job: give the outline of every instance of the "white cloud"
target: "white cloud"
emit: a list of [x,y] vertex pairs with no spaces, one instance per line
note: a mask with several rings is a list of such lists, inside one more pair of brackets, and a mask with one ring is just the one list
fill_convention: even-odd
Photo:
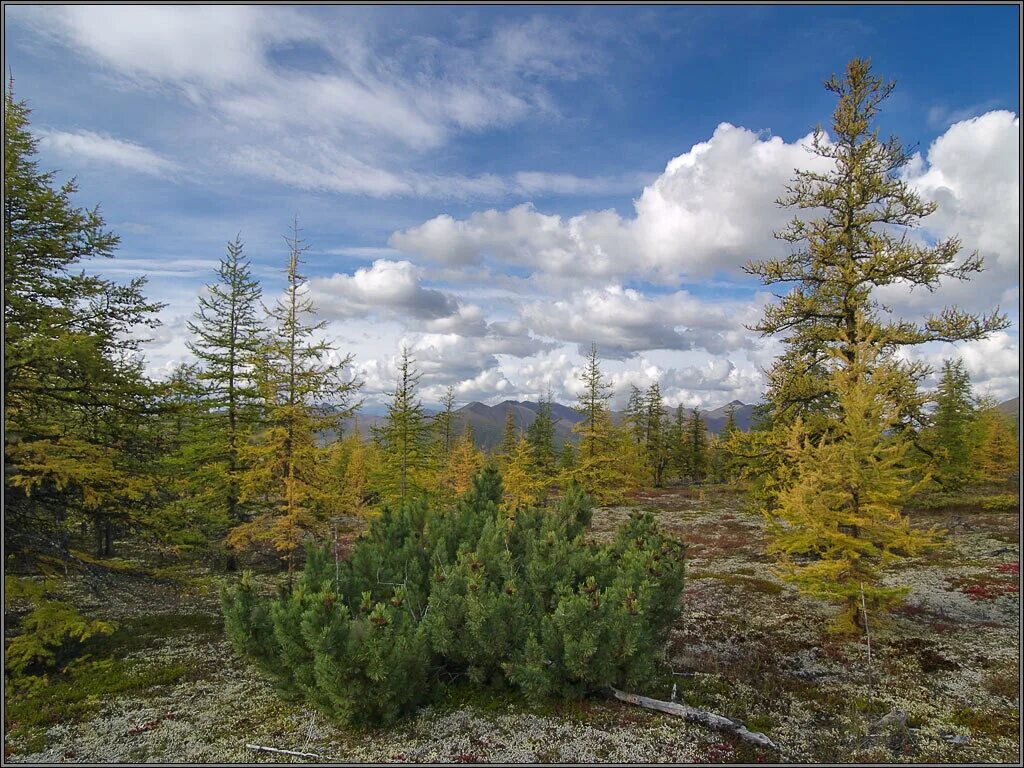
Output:
[[915,314],[938,309],[953,302],[973,311],[988,311],[996,302],[1013,315],[1019,302],[1020,204],[1020,118],[1007,111],[995,111],[953,125],[928,148],[927,160],[917,153],[904,171],[903,177],[926,199],[937,202],[939,210],[923,220],[922,228],[933,237],[944,238],[956,235],[961,238],[964,255],[976,249],[985,260],[985,271],[968,281],[946,281],[937,293],[919,292],[910,293],[900,286],[888,287],[878,293],[884,300]]
[[271,43],[311,39],[319,34],[311,21],[289,9],[242,6],[100,6],[74,5],[31,9],[31,18],[37,30],[44,34],[58,35],[83,53],[102,62],[123,76],[137,79],[148,86],[154,82],[172,84],[194,93],[196,88],[214,89],[247,83],[266,71],[265,48]]
[[723,272],[735,272],[747,259],[782,253],[771,233],[782,228],[792,214],[774,204],[798,168],[822,170],[831,163],[806,151],[807,138],[789,144],[776,137],[764,140],[751,131],[722,122],[707,142],[699,143],[667,164],[665,171],[643,191],[635,204],[635,217],[627,220],[612,210],[583,213],[566,219],[538,212],[530,205],[521,205],[504,212],[493,210],[475,213],[460,221],[443,214],[418,226],[393,234],[388,243],[398,250],[448,264],[473,264],[492,258],[548,273],[599,276],[646,276],[666,283]]
[[944,361],[961,358],[969,375],[975,394],[991,396],[998,401],[1003,401],[1019,394],[1019,376],[1020,360],[1019,337],[1000,330],[986,339],[958,344],[930,344],[914,349],[905,350],[902,355],[906,359],[924,362],[932,369],[932,375],[923,384],[932,389],[937,385]]
[[[501,21],[470,43],[443,41],[421,33],[403,36],[381,20],[375,29],[369,15],[340,12],[329,17],[315,10],[264,6],[62,6],[19,9],[13,16],[28,23],[38,36],[68,45],[128,86],[181,93],[196,109],[197,131],[208,131],[218,170],[225,160],[239,172],[302,189],[354,194],[496,199],[513,193],[600,194],[623,188],[623,180],[531,172],[503,177],[487,174],[476,176],[415,170],[425,152],[438,149],[460,133],[512,125],[534,114],[557,118],[548,84],[598,72],[601,61],[580,28],[538,17],[516,22]],[[312,68],[282,64],[276,53],[296,48],[323,65]]]
[[458,312],[458,306],[453,299],[440,291],[422,287],[417,269],[410,262],[378,259],[368,268],[359,268],[351,275],[337,273],[329,277],[318,277],[311,279],[309,284],[319,313],[327,318],[354,317],[384,313],[396,313],[411,320],[430,320],[450,317]]
[[86,130],[60,131],[41,129],[36,131],[41,148],[62,156],[92,162],[106,166],[115,165],[152,176],[167,177],[174,175],[179,169],[176,164],[150,149],[139,144]]
[[584,352],[593,343],[597,343],[601,355],[606,358],[627,358],[641,351],[657,349],[680,350],[704,349],[715,354],[753,346],[750,334],[743,329],[742,322],[756,319],[756,306],[750,305],[710,304],[697,299],[685,291],[649,297],[636,290],[613,284],[598,290],[585,289],[566,300],[530,303],[522,311],[524,320],[535,333],[561,340],[576,342]]

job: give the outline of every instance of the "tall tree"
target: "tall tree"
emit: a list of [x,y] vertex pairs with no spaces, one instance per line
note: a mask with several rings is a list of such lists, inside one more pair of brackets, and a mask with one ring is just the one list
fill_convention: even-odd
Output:
[[635,443],[639,446],[645,445],[647,441],[647,404],[643,392],[634,384],[630,384],[630,393],[625,410],[625,423]]
[[517,422],[514,407],[510,406],[507,410],[502,439],[497,452],[499,461],[502,465],[506,465],[511,458],[515,451],[521,435]]
[[455,399],[454,387],[449,385],[441,401],[441,410],[433,417],[433,425],[440,459],[442,466],[453,449],[457,435],[455,429],[455,413],[454,409]]
[[429,446],[431,426],[426,417],[423,405],[415,391],[422,374],[414,368],[415,361],[407,347],[402,347],[396,390],[389,393],[390,401],[385,422],[373,430],[380,449],[381,459],[380,470],[382,474],[379,486],[386,501],[401,502],[412,492],[425,491],[427,484],[424,474],[429,466]]
[[145,329],[160,325],[155,314],[163,305],[145,300],[143,277],[122,285],[79,270],[90,259],[112,257],[119,238],[107,230],[98,210],[77,209],[71,199],[77,190],[75,179],[57,187],[53,172],[40,172],[36,159],[37,141],[29,131],[30,110],[24,102],[15,101],[10,85],[4,99],[4,477],[5,489],[4,536],[8,552],[25,551],[67,555],[70,530],[79,523],[128,512],[144,492],[136,472],[147,469],[153,442],[138,439],[154,407],[155,391],[143,375],[138,346],[145,340]]
[[702,483],[706,479],[708,468],[708,443],[706,425],[698,407],[693,409],[687,425],[688,451],[689,455],[688,460],[690,479],[695,483]]
[[900,559],[917,554],[936,543],[934,533],[913,528],[901,512],[902,505],[924,480],[914,481],[914,469],[906,460],[911,447],[908,434],[892,428],[900,421],[899,407],[889,396],[894,379],[904,374],[899,368],[886,362],[882,350],[867,336],[860,336],[853,361],[835,368],[831,380],[842,414],[834,429],[815,436],[800,417],[786,429],[785,471],[790,475],[769,518],[772,532],[770,551],[779,555],[782,574],[806,593],[839,601],[842,607],[831,628],[844,633],[860,626],[859,602],[863,593],[875,609],[888,605],[908,590],[885,585],[881,578],[885,568]]
[[670,459],[669,452],[668,429],[666,413],[659,383],[653,382],[646,393],[645,402],[646,442],[646,462],[650,472],[651,481],[656,488],[664,485],[665,475]]
[[[812,151],[832,164],[830,171],[800,171],[779,204],[823,212],[821,217],[810,221],[795,217],[788,228],[777,236],[796,247],[784,258],[748,263],[745,269],[768,285],[792,285],[792,289],[775,304],[768,306],[755,329],[763,335],[784,334],[785,351],[769,372],[768,404],[773,422],[790,421],[798,414],[812,421],[824,415],[827,421],[814,427],[822,430],[837,410],[828,372],[836,363],[831,353],[836,350],[844,364],[852,363],[858,345],[869,336],[884,351],[933,342],[978,339],[1007,326],[1007,318],[996,309],[986,315],[973,315],[951,306],[920,324],[888,316],[873,294],[876,288],[895,284],[934,291],[947,279],[965,280],[982,269],[982,259],[975,253],[959,259],[960,242],[955,236],[930,246],[909,237],[906,232],[936,210],[936,204],[924,202],[899,172],[911,157],[895,137],[881,142],[874,124],[883,102],[895,86],[872,74],[868,60],[854,59],[848,64],[844,78],[830,77],[824,86],[839,98],[831,122],[831,139],[818,127],[813,134]],[[890,395],[903,405],[901,426],[919,422],[922,397],[917,394],[917,383],[926,371],[922,365],[905,365],[903,377],[893,377]]]
[[553,414],[553,405],[552,394],[549,389],[545,398],[539,404],[536,418],[528,427],[526,431],[526,437],[532,449],[536,469],[546,478],[553,478],[557,471],[555,447],[554,442],[554,429],[557,422]]
[[668,435],[670,466],[677,477],[681,479],[690,477],[690,459],[691,455],[689,437],[687,429],[687,418],[683,405],[679,404],[675,410],[672,422],[668,429]]
[[945,488],[960,489],[970,480],[971,460],[969,429],[973,416],[973,407],[970,378],[961,359],[945,361],[935,400],[936,408],[931,429],[928,434],[930,446],[937,459],[935,477]]
[[198,492],[208,503],[223,509],[232,526],[244,521],[239,504],[241,475],[245,469],[242,460],[242,446],[258,419],[259,394],[254,377],[254,369],[262,342],[263,327],[257,314],[262,293],[258,281],[253,279],[240,237],[230,242],[217,270],[217,282],[207,285],[205,293],[199,295],[198,308],[188,327],[193,336],[187,345],[202,366],[198,378],[204,389],[206,403],[205,430],[187,447],[195,454],[196,464],[203,469],[197,476],[204,486]]
[[584,387],[575,408],[584,417],[573,426],[573,430],[580,435],[580,446],[568,479],[574,479],[596,499],[603,502],[620,499],[625,491],[633,487],[636,481],[632,466],[624,466],[623,460],[628,446],[635,455],[635,446],[628,430],[614,426],[608,404],[611,387],[601,373],[596,345],[592,345],[581,375]]
[[284,237],[289,250],[285,292],[268,311],[271,330],[257,360],[256,375],[265,417],[263,430],[241,455],[249,465],[242,479],[240,502],[253,501],[262,507],[255,518],[233,528],[227,543],[237,548],[270,543],[283,558],[291,574],[294,564],[294,555],[303,540],[320,532],[331,504],[324,452],[317,443],[317,434],[337,429],[340,420],[352,414],[358,383],[344,377],[353,356],[332,359],[335,347],[317,336],[327,321],[314,321],[315,307],[300,269],[302,253],[308,249],[295,220],[290,236]]

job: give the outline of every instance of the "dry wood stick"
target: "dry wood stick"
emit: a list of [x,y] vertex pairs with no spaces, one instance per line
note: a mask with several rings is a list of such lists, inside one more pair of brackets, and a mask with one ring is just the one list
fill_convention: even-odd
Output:
[[615,697],[622,701],[669,714],[682,717],[688,721],[704,725],[717,730],[727,731],[744,740],[760,746],[778,750],[778,746],[767,736],[762,733],[749,731],[746,727],[720,715],[696,709],[686,705],[658,700],[636,694],[628,693],[612,688]]

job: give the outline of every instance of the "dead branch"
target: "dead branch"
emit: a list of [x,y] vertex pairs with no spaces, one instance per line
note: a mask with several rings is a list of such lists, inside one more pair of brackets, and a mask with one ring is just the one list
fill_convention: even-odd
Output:
[[701,724],[714,729],[728,732],[743,740],[778,751],[778,746],[765,734],[757,732],[750,732],[746,727],[723,716],[693,708],[686,705],[658,700],[635,694],[628,693],[611,688],[615,698],[625,702],[677,716],[683,717],[687,721]]
[[317,754],[291,750],[287,750],[247,743],[244,748],[259,752],[264,752],[321,760],[329,762],[341,762],[338,758],[331,757]]

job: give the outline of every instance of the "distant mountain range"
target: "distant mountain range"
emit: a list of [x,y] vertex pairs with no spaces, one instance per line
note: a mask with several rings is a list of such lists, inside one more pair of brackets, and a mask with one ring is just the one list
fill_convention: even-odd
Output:
[[997,410],[1013,417],[1018,417],[1020,412],[1019,403],[1019,396],[1001,403],[996,406]]
[[[511,409],[517,428],[524,432],[536,418],[541,403],[529,401],[505,401],[492,407],[479,402],[471,402],[456,411],[456,432],[461,433],[467,423],[471,424],[477,446],[487,451],[496,447],[501,441],[508,413]],[[725,425],[727,418],[727,410],[731,404],[735,408],[734,417],[739,428],[745,430],[749,429],[752,417],[753,407],[736,400],[731,403],[710,411],[701,412],[710,433],[717,434]],[[552,413],[555,419],[554,431],[555,443],[559,446],[567,440],[576,442],[577,436],[572,431],[572,426],[583,418],[576,410],[559,403],[552,403]],[[362,414],[352,418],[362,436],[369,437],[372,433],[372,428],[382,423],[385,419],[384,415]],[[613,412],[613,418],[618,422],[624,415],[620,412]],[[674,417],[674,409],[670,409],[670,417]],[[693,409],[685,409],[688,417]]]
[[[456,434],[461,433],[467,422],[471,424],[477,446],[485,450],[491,450],[500,444],[508,411],[512,411],[517,427],[523,432],[536,419],[540,404],[532,401],[510,401],[491,406],[478,402],[471,402],[456,411]],[[718,434],[727,421],[727,410],[731,405],[734,409],[734,418],[738,427],[745,431],[749,430],[752,422],[754,406],[735,400],[716,409],[701,412],[709,433]],[[584,418],[572,408],[559,403],[552,403],[552,412],[556,422],[554,427],[555,443],[559,446],[567,440],[577,442],[577,436],[572,430],[572,425]],[[386,420],[384,415],[362,413],[344,425],[348,431],[351,421],[355,423],[361,435],[368,437],[372,434],[371,429]],[[1016,418],[1019,413],[1019,396],[997,405],[997,409]],[[617,424],[625,415],[621,412],[612,412]],[[670,418],[674,418],[674,409],[667,409]],[[330,440],[334,435],[323,435],[323,439]],[[684,409],[688,417],[693,409]]]

